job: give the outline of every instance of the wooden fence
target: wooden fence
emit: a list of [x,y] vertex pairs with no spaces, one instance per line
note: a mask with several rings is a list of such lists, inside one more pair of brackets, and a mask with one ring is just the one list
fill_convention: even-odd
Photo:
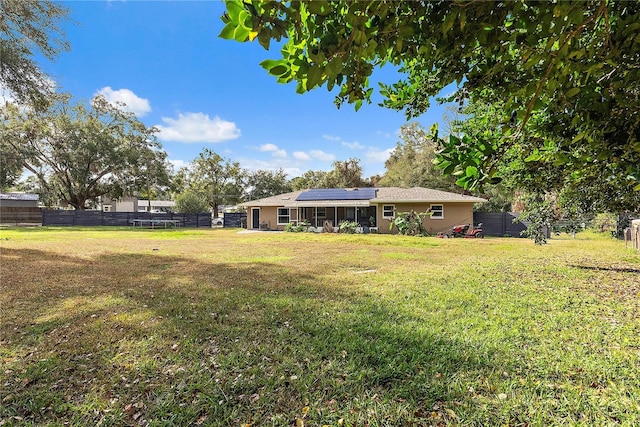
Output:
[[224,213],[224,227],[239,228],[246,228],[247,214],[246,212],[239,212],[235,213]]
[[106,212],[94,210],[42,210],[42,226],[132,226],[134,220],[140,219],[145,220],[170,220],[179,221],[180,227],[211,227],[211,213],[186,214],[180,213],[159,213],[137,212]]
[[[523,237],[521,233],[527,228],[527,222],[514,222],[514,219],[518,218],[519,213],[509,212],[474,212],[474,224],[483,223],[483,232],[486,236],[507,237]],[[549,237],[549,230],[547,230],[547,237]]]
[[38,207],[8,207],[2,206],[0,209],[0,223],[10,225],[40,225],[42,222],[42,210]]

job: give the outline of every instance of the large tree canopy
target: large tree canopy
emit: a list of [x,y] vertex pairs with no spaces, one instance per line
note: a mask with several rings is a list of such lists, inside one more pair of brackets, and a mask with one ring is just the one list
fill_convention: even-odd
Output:
[[246,171],[241,168],[239,163],[224,158],[211,150],[205,148],[191,164],[190,170],[186,171],[188,185],[190,189],[204,196],[205,200],[213,211],[214,218],[218,216],[218,209],[221,204],[237,204],[242,198],[242,189]]
[[640,3],[613,0],[563,2],[421,1],[294,1],[228,0],[221,37],[241,41],[255,40],[268,49],[272,40],[288,39],[282,44],[281,57],[264,61],[261,65],[281,83],[296,81],[300,93],[325,85],[329,89],[338,88],[336,104],[353,103],[358,107],[371,99],[372,90],[370,77],[376,67],[391,63],[404,75],[400,81],[381,84],[383,104],[414,117],[427,111],[430,99],[452,83],[458,86],[454,99],[462,103],[480,96],[488,88],[505,109],[498,114],[503,126],[500,140],[493,146],[460,139],[444,147],[442,162],[448,161],[460,175],[459,184],[470,187],[490,181],[498,171],[495,163],[515,144],[535,113],[544,112],[546,120],[535,125],[545,136],[528,145],[530,160],[565,166],[566,176],[578,179],[586,166],[600,161],[612,167],[599,169],[617,177],[622,174],[631,187],[640,191]]
[[255,200],[293,191],[290,181],[287,179],[287,175],[282,168],[275,171],[261,169],[251,172],[247,172],[244,188],[245,193],[243,198],[246,200]]
[[158,170],[165,166],[165,155],[155,137],[155,128],[148,128],[129,113],[99,97],[93,99],[90,108],[83,104],[69,105],[67,96],[58,96],[57,101],[51,103],[46,110],[23,109],[11,104],[0,107],[0,145],[9,147],[20,156],[23,167],[38,178],[41,190],[51,197],[69,204],[77,209],[85,209],[87,202],[104,195],[114,198],[148,189],[151,181],[155,184],[159,181],[149,174],[161,174]]
[[390,156],[385,162],[386,171],[379,183],[382,186],[395,186],[408,188],[413,187],[425,187],[445,191],[453,191],[460,192],[460,188],[455,185],[455,179],[450,176],[445,176],[442,170],[434,164],[438,147],[437,142],[433,140],[419,123],[415,122],[401,126],[399,136],[400,138]]
[[19,102],[35,105],[41,105],[53,87],[47,78],[42,72],[34,60],[34,56],[41,55],[50,60],[54,59],[59,53],[69,48],[63,32],[59,26],[59,22],[66,17],[67,11],[59,2],[44,0],[0,0],[0,90],[4,85]]

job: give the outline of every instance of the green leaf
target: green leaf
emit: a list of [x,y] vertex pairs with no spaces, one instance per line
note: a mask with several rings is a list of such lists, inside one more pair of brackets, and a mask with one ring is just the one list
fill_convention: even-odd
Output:
[[311,66],[308,71],[307,76],[306,90],[310,90],[316,86],[321,82],[323,70],[320,66]]
[[523,160],[526,162],[532,162],[539,161],[543,158],[542,157],[540,153],[535,153],[533,154],[532,154]]
[[219,35],[219,37],[227,40],[232,40],[236,37],[234,37],[236,26],[237,25],[232,22],[228,22],[223,28]]
[[288,66],[281,64],[275,66],[269,70],[269,74],[271,74],[275,76],[281,76],[285,74],[290,70]]
[[226,3],[227,12],[232,22],[236,23],[236,24],[241,22],[239,19],[241,12],[246,12],[241,2],[237,1],[230,1]]
[[449,13],[446,17],[442,27],[442,33],[445,34],[451,30],[454,24],[457,17],[457,14],[453,13]]
[[566,92],[566,96],[568,97],[572,97],[576,95],[581,92],[581,88],[575,87],[573,88],[572,88]]

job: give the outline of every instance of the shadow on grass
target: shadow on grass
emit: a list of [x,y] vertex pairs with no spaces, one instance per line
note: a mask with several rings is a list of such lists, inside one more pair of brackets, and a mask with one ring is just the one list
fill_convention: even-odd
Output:
[[500,358],[496,349],[442,335],[422,319],[399,313],[395,301],[384,301],[342,283],[332,282],[330,276],[305,272],[285,263],[209,263],[152,252],[148,254],[107,254],[89,260],[31,250],[3,249],[3,310],[1,316],[3,356],[1,420],[24,420],[35,423],[56,423],[117,425],[170,424],[174,425],[254,423],[284,425],[303,417],[309,424],[337,424],[340,419],[355,423],[374,420],[382,424],[401,424],[430,415],[434,406],[442,409],[464,397],[463,378],[487,376],[499,368],[494,362]]

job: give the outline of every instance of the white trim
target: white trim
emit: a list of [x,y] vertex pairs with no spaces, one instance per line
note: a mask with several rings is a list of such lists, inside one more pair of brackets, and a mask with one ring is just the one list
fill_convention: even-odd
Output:
[[259,207],[252,207],[251,210],[251,218],[248,219],[247,224],[247,229],[255,229],[253,225],[254,211],[258,211],[258,227],[257,229],[259,229],[260,225],[260,214],[261,208]]
[[[288,225],[291,221],[291,209],[287,207],[277,207],[276,214],[276,219],[277,225]],[[283,216],[283,217],[286,215],[280,215],[279,211],[282,209],[286,209],[288,213],[286,216],[288,218],[287,222],[280,222],[280,217]]]
[[[383,219],[393,219],[395,216],[395,205],[388,204],[386,205],[381,205],[381,214]],[[385,207],[391,207],[392,209],[392,215],[390,216],[385,215]]]
[[442,214],[439,216],[430,215],[429,219],[440,220],[444,219],[444,204],[431,204],[430,207],[431,212],[434,213],[433,207],[435,206],[439,206],[441,209],[438,211]]

